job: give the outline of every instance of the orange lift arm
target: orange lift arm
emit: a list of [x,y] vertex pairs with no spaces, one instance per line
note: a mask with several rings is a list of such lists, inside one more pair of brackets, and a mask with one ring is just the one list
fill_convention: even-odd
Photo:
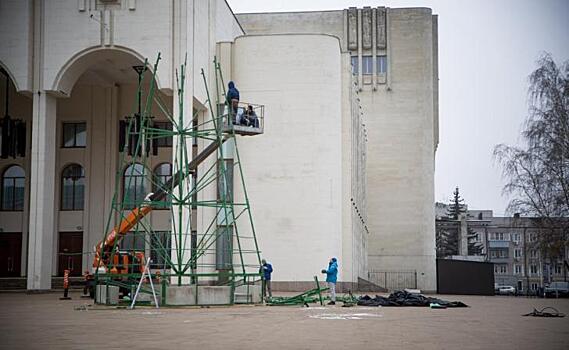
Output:
[[149,203],[144,203],[139,207],[135,208],[108,234],[104,240],[98,243],[95,247],[95,255],[93,263],[94,268],[104,267],[108,264],[109,254],[114,245],[121,239],[144,217],[153,210],[150,203],[158,201],[163,200],[177,185],[181,181],[189,175],[194,172],[198,165],[202,163],[206,158],[218,149],[228,138],[224,137],[219,141],[214,141],[192,160],[188,164],[187,168],[178,172],[156,192],[148,195]]

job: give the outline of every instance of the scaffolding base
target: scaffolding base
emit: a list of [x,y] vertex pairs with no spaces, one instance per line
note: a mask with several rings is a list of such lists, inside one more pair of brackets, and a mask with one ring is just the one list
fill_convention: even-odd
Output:
[[196,285],[187,285],[185,286],[168,286],[166,289],[166,296],[165,305],[179,306],[198,305],[228,305],[232,303],[232,299],[231,296],[232,290],[231,286],[198,286],[196,291]]

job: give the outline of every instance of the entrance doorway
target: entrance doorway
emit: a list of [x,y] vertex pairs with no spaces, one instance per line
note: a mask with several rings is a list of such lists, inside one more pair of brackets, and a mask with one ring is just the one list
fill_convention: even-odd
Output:
[[82,256],[83,236],[83,232],[59,232],[58,267],[58,275],[63,276],[66,269],[70,269],[70,276],[81,276],[82,272]]
[[0,277],[20,277],[21,269],[21,260],[22,238],[22,233],[0,233]]

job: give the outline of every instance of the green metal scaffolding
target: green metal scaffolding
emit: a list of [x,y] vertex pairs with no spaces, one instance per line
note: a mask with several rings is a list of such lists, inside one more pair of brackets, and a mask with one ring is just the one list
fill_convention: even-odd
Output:
[[[170,214],[171,229],[168,233],[154,230],[151,219],[152,212],[137,222],[130,232],[116,240],[107,259],[106,273],[96,270],[94,278],[97,285],[117,286],[129,297],[142,275],[138,267],[143,263],[136,257],[153,258],[151,276],[159,285],[160,303],[168,305],[167,290],[170,286],[188,286],[196,289],[196,299],[201,286],[228,286],[232,289],[229,304],[234,304],[237,287],[244,291],[247,296],[251,295],[249,288],[261,291],[260,252],[236,138],[237,134],[231,124],[233,109],[227,98],[220,64],[214,59],[215,82],[213,92],[202,68],[201,73],[207,97],[206,103],[207,112],[193,110],[191,119],[184,115],[184,103],[193,96],[185,96],[186,76],[186,61],[176,73],[177,113],[172,113],[156,89],[156,74],[160,58],[159,54],[150,72],[145,74],[148,61],[139,72],[136,104],[138,112],[127,118],[128,124],[125,131],[125,147],[121,153],[116,175],[111,210],[106,221],[105,237],[126,218],[132,209],[150,205],[154,209],[168,209]],[[170,176],[156,176],[148,166],[151,142],[172,137],[172,159]],[[156,108],[172,125],[171,130],[156,127],[153,123],[153,112]],[[160,200],[152,200],[152,193],[141,193],[138,181],[149,181],[154,192],[166,193]],[[241,187],[240,198],[234,196],[234,182]],[[114,256],[130,256],[127,266]],[[133,244],[126,246],[120,242],[127,238]],[[143,283],[142,293],[150,293]],[[144,76],[152,77],[145,85]],[[197,152],[198,145],[203,145],[201,153]],[[245,302],[252,302],[254,298],[247,297]],[[240,181],[233,181],[236,175]]]

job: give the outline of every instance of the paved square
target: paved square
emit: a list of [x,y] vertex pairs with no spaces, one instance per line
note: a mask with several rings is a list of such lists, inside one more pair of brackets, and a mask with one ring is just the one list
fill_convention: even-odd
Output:
[[93,348],[116,349],[122,348],[143,349],[149,348],[176,349],[459,349],[569,349],[569,318],[537,318],[520,316],[537,308],[552,306],[569,315],[569,299],[531,299],[519,297],[441,296],[445,300],[461,300],[472,307],[466,308],[437,310],[417,307],[360,307],[344,308],[339,305],[332,307],[292,307],[242,306],[207,308],[177,308],[165,309],[139,308],[132,310],[109,308],[90,308],[86,311],[75,310],[76,307],[90,303],[89,299],[80,299],[78,294],[72,293],[73,301],[59,301],[60,294],[48,294],[30,295],[22,293],[0,294],[0,349],[89,349]]

